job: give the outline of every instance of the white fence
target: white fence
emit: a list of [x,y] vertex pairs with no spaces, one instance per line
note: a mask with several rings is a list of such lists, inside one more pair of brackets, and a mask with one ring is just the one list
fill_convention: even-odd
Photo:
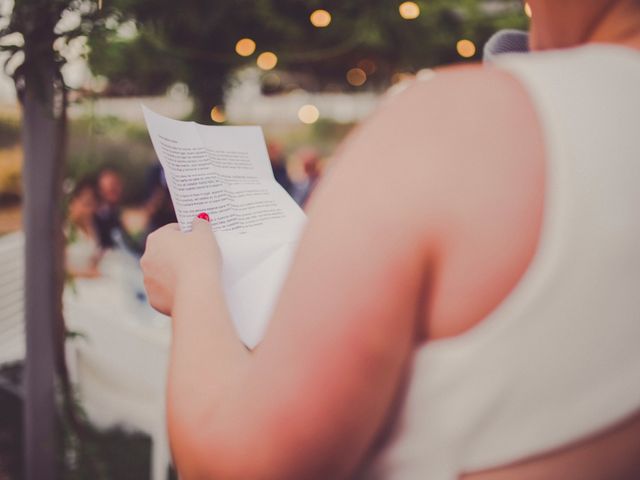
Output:
[[26,346],[25,341],[24,318],[24,236],[21,231],[0,237],[0,365],[11,363],[24,359]]

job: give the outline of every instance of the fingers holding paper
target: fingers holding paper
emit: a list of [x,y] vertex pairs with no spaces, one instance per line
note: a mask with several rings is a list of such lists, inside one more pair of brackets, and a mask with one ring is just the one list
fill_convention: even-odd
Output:
[[144,277],[144,284],[151,306],[165,315],[171,315],[176,288],[180,279],[182,285],[188,286],[191,282],[214,281],[219,277],[221,264],[219,249],[212,231],[209,221],[202,218],[194,218],[191,232],[185,233],[181,232],[177,224],[173,223],[160,228],[148,236],[144,254],[140,262]]

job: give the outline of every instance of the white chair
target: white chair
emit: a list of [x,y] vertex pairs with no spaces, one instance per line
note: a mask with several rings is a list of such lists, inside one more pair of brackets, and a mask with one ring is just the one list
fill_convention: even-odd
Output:
[[0,237],[0,365],[11,363],[24,360],[26,347],[25,338],[24,315],[24,236],[22,232],[17,232]]
[[[152,439],[151,479],[166,480],[170,458],[164,414],[164,399],[170,339],[169,323],[158,318],[150,319],[148,310],[138,319],[130,303],[116,301],[124,292],[133,286],[97,281],[84,281],[85,288],[78,288],[78,295],[71,288],[65,291],[64,302],[65,318],[69,329],[84,335],[66,342],[67,361],[73,383],[80,397],[82,405],[90,421],[99,428],[120,426],[147,433]],[[24,236],[21,231],[0,237],[0,366],[24,360],[26,352],[24,321]]]
[[82,405],[91,423],[100,428],[123,427],[147,433],[152,441],[151,479],[156,480],[165,480],[170,461],[165,419],[165,404],[164,400],[170,340],[169,324],[164,328],[151,324],[146,324],[112,298],[114,284],[102,283],[98,280],[87,280],[76,292],[66,290],[64,301],[65,318],[69,329],[83,334],[67,344],[67,358],[71,376]]

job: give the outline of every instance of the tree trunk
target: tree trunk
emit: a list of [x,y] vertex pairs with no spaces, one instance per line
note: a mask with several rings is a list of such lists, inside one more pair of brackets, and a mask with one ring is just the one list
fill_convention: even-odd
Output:
[[[23,172],[24,191],[23,222],[26,240],[25,311],[27,350],[25,377],[24,431],[25,435],[25,471],[27,480],[47,480],[57,478],[59,452],[57,446],[56,365],[60,360],[60,346],[56,344],[60,337],[62,260],[59,254],[61,244],[60,193],[65,121],[64,104],[56,88],[59,78],[57,68],[53,61],[52,42],[47,38],[38,38],[38,45],[29,45],[30,38],[26,36],[22,98],[24,163]],[[38,52],[30,59],[30,47]]]
[[208,64],[196,64],[193,66],[195,75],[188,79],[187,83],[194,102],[194,107],[191,115],[194,120],[203,124],[209,124],[213,123],[211,117],[211,109],[215,106],[222,106],[225,81],[224,72]]

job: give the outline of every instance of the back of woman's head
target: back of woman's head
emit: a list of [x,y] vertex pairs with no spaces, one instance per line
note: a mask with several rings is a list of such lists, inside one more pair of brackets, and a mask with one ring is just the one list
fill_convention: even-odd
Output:
[[85,193],[89,193],[95,196],[97,195],[97,189],[96,184],[94,180],[90,178],[83,178],[77,182],[71,191],[69,195],[69,201],[72,201],[83,195]]
[[81,179],[74,187],[69,196],[68,203],[68,217],[71,223],[82,222],[90,221],[95,213],[97,206],[97,189],[94,181],[90,179]]

